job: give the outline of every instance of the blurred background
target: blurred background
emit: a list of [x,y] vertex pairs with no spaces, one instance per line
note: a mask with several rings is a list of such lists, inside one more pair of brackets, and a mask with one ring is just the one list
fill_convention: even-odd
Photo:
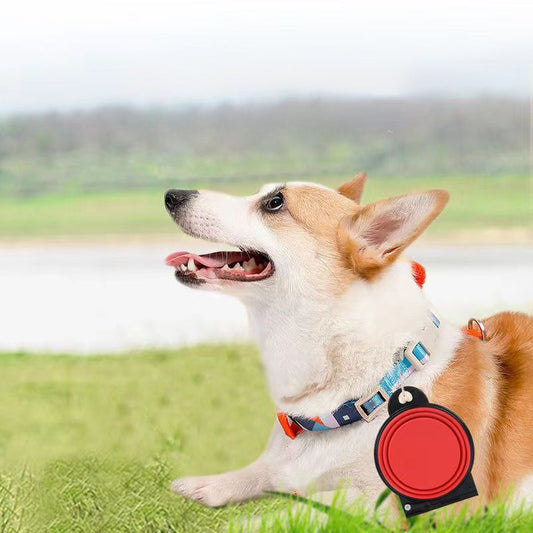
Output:
[[363,8],[357,3],[154,2],[98,2],[74,4],[54,0],[45,4],[21,2],[5,8],[0,25],[0,289],[4,300],[0,349],[89,353],[247,337],[245,313],[238,303],[215,295],[199,294],[176,285],[162,258],[186,244],[162,207],[164,189],[207,187],[242,194],[253,192],[264,182],[305,179],[336,186],[363,170],[371,176],[364,201],[424,188],[447,187],[452,193],[451,205],[412,254],[428,267],[428,291],[442,311],[457,322],[503,308],[530,309],[533,301],[532,265],[531,104],[533,41],[531,34],[532,9],[529,3],[448,2],[439,10],[418,2],[379,2]]
[[[25,354],[72,354],[107,354],[249,339],[244,307],[229,298],[188,289],[178,285],[163,259],[171,252],[185,248],[203,252],[217,247],[192,241],[179,232],[164,210],[163,197],[166,188],[210,188],[238,194],[253,193],[263,182],[306,180],[337,186],[364,170],[370,175],[363,202],[426,188],[447,188],[453,195],[449,207],[408,254],[427,267],[427,293],[442,314],[457,324],[504,309],[533,311],[533,203],[532,162],[533,8],[531,2],[456,1],[352,2],[133,1],[41,2],[23,0],[3,5],[0,25],[0,352],[4,352],[3,412],[0,406],[0,450],[6,458],[57,456],[63,450],[93,449],[100,439],[84,420],[103,420],[97,435],[127,434],[135,424],[128,417],[132,388],[110,404],[99,386],[107,380],[131,377],[133,390],[155,370],[147,364],[91,367],[58,357],[52,363],[28,363]],[[184,366],[176,370],[180,389],[202,382],[208,370],[180,353]],[[208,359],[220,376],[244,360],[237,348],[225,345],[226,359]],[[157,451],[179,449],[184,439],[161,421]],[[217,457],[198,463],[199,469],[240,461],[222,449]],[[131,438],[128,453],[150,438],[140,434]],[[47,438],[31,448],[35,427]],[[121,449],[122,442],[102,443],[102,450]],[[93,402],[98,411],[84,414],[81,406]],[[170,382],[167,404],[176,407]],[[250,370],[260,384],[255,361]],[[116,406],[117,418],[104,418]],[[162,373],[169,368],[158,359]],[[36,403],[47,406],[34,413]]]

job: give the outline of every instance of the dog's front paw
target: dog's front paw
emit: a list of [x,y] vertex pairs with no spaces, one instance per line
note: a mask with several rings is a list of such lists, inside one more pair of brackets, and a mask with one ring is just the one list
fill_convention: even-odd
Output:
[[175,492],[187,498],[212,507],[220,507],[234,500],[235,496],[235,492],[231,487],[231,481],[228,485],[228,480],[223,478],[226,476],[208,476],[180,478],[171,483],[171,489]]

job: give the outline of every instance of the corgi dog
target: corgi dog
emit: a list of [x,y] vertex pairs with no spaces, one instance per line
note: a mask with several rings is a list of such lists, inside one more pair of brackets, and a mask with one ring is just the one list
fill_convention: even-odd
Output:
[[336,190],[306,181],[264,185],[257,194],[243,198],[205,190],[168,190],[164,200],[170,216],[184,232],[196,238],[224,243],[238,249],[201,255],[183,251],[171,254],[166,260],[180,283],[199,290],[219,291],[239,298],[246,306],[252,331],[258,342],[270,393],[279,413],[265,451],[255,462],[239,470],[216,475],[177,479],[171,486],[178,494],[212,507],[262,496],[266,491],[311,492],[325,502],[342,483],[351,499],[363,495],[373,500],[386,488],[374,465],[374,444],[379,429],[387,416],[386,401],[398,382],[385,391],[382,379],[393,376],[397,356],[426,337],[427,353],[410,358],[412,369],[397,381],[420,388],[431,401],[455,411],[469,427],[476,448],[473,475],[480,495],[475,500],[484,504],[514,488],[516,496],[527,499],[533,492],[533,345],[533,318],[517,313],[502,313],[484,321],[489,336],[485,342],[466,334],[436,314],[412,274],[412,266],[401,254],[443,210],[450,196],[443,190],[432,190],[361,205],[360,200],[366,177],[363,173]]

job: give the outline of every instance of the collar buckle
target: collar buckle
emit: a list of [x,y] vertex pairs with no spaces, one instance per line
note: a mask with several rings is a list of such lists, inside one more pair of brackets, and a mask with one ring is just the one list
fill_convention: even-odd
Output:
[[437,339],[440,325],[440,320],[432,312],[429,316],[431,322],[425,326],[420,334],[419,339],[409,343],[407,345],[404,349],[404,357],[410,362],[414,369],[421,370],[425,367],[431,356],[431,352],[429,347],[433,347]]
[[418,343],[409,344],[404,350],[404,356],[411,364],[416,370],[421,370],[423,369],[431,354],[430,353],[422,342],[416,342]]
[[[382,408],[387,406],[390,395],[381,387],[376,388],[369,396],[362,398],[358,399],[354,404],[355,408],[363,420],[369,422],[372,420],[381,412]],[[362,406],[377,396],[383,401],[376,406],[369,412]]]

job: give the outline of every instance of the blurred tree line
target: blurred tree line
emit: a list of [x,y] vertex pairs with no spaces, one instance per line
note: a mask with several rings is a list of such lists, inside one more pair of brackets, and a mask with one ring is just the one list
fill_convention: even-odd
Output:
[[527,174],[529,165],[529,105],[527,101],[495,98],[449,100],[425,99],[348,100],[344,99],[292,99],[271,103],[165,109],[101,108],[89,111],[12,116],[0,120],[0,194],[13,195],[168,186],[214,180],[316,178],[365,170],[375,176],[492,175]]

